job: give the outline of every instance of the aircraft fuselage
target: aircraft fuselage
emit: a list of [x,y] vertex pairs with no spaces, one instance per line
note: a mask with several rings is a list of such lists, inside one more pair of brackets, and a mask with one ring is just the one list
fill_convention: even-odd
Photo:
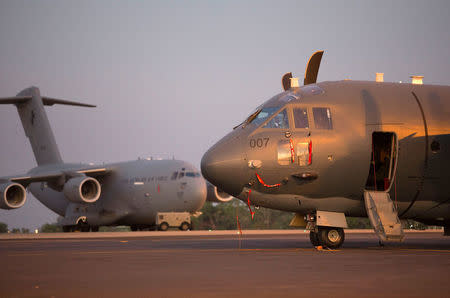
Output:
[[[131,225],[135,224],[151,226],[155,224],[156,214],[160,212],[189,212],[193,213],[201,209],[206,199],[206,184],[198,170],[187,162],[176,160],[151,160],[141,159],[133,161],[103,165],[111,170],[110,174],[97,178],[101,184],[102,190],[100,197],[96,202],[89,204],[78,204],[69,201],[62,192],[54,190],[45,182],[31,183],[29,188],[33,195],[47,207],[74,224],[79,217],[85,216],[91,226],[114,225]],[[68,171],[72,168],[77,169],[84,165],[76,164],[56,164],[55,168]],[[47,171],[51,170],[52,164],[44,167],[38,167],[28,172],[32,174],[43,170]]]
[[450,86],[420,85],[355,81],[337,81],[320,83],[292,89],[277,95],[258,108],[255,116],[250,117],[212,147],[204,156],[202,162],[202,174],[213,184],[244,201],[254,205],[306,214],[317,210],[341,212],[349,216],[366,216],[363,197],[364,189],[388,191],[396,204],[401,218],[413,218],[430,224],[445,225],[450,224],[450,192],[447,185],[450,180]]

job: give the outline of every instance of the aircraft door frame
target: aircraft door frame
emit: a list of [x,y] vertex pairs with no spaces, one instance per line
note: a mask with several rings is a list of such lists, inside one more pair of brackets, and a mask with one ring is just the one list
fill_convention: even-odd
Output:
[[[399,147],[397,134],[395,132],[381,131],[372,131],[371,149],[372,147],[369,171],[365,187],[365,190],[384,192],[389,192],[396,179],[398,159],[398,151]],[[386,150],[390,150],[387,153]],[[388,162],[385,160],[388,159]]]

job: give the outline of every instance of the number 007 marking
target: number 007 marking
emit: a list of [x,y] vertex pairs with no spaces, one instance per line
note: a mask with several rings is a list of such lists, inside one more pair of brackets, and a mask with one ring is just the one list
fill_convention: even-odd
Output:
[[250,140],[249,144],[251,148],[256,148],[256,147],[260,148],[264,148],[268,146],[267,145],[269,140],[269,138],[258,138],[256,139],[250,139]]

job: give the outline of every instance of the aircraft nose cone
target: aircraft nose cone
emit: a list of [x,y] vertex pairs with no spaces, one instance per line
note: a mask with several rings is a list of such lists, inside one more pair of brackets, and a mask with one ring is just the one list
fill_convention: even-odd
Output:
[[185,192],[187,199],[184,201],[187,202],[186,209],[191,212],[195,212],[201,209],[203,206],[206,200],[207,192],[205,180],[200,178],[195,178],[195,181],[191,184],[193,185],[188,184],[189,189]]
[[244,168],[244,156],[242,153],[240,144],[235,140],[228,140],[230,139],[220,141],[208,150],[204,155],[201,161],[201,170],[204,177],[210,182],[222,190],[236,197],[242,191],[243,185],[242,175]]

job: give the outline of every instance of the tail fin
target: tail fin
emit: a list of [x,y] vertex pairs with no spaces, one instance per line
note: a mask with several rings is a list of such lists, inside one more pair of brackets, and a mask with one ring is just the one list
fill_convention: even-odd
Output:
[[0,98],[0,104],[15,104],[18,110],[25,133],[29,140],[33,150],[36,161],[38,165],[61,163],[63,162],[59,151],[44,108],[44,105],[49,105],[60,104],[91,107],[95,107],[96,106],[69,101],[45,97],[41,97],[39,89],[36,87],[30,87],[18,93],[16,97]]

